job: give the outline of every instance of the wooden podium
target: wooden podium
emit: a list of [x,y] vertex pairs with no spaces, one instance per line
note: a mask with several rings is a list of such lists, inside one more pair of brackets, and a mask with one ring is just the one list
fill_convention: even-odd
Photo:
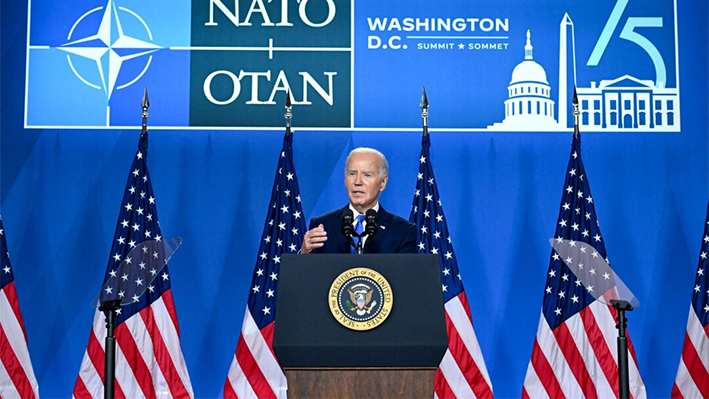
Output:
[[[274,350],[287,376],[289,399],[312,398],[346,399],[351,398],[432,398],[434,374],[447,348],[447,340],[438,255],[426,254],[320,254],[316,255],[283,255],[280,272],[274,335]],[[329,307],[328,296],[334,281],[344,272],[356,268],[366,268],[375,271],[387,280],[391,288],[393,302],[388,318],[375,328],[363,332],[346,328],[335,319]]]
[[292,369],[286,368],[285,371],[288,384],[288,399],[339,399],[346,398],[379,399],[383,398],[396,399],[433,399],[433,385],[436,368],[421,368],[417,369],[395,368],[339,369],[332,368],[314,369]]

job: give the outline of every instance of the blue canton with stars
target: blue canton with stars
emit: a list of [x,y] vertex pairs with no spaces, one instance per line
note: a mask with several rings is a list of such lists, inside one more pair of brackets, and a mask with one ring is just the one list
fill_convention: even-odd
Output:
[[[595,249],[592,257],[600,257],[608,261],[604,244],[597,219],[590,187],[581,158],[580,141],[580,134],[573,139],[571,154],[567,170],[559,215],[556,227],[555,240],[563,240],[580,241],[590,245]],[[552,249],[543,302],[542,311],[551,329],[555,328],[590,304],[597,298],[593,295],[603,295],[598,288],[591,285],[586,286],[577,278],[558,253]]]
[[0,290],[4,288],[7,285],[14,281],[14,277],[10,262],[8,249],[6,242],[6,238],[4,234],[4,229],[1,216],[0,217]]
[[302,244],[302,238],[306,231],[305,219],[303,215],[298,183],[293,162],[292,144],[293,134],[287,132],[283,140],[283,147],[280,155],[267,217],[263,232],[255,269],[248,300],[248,309],[260,330],[274,321],[280,264],[282,253],[294,254],[298,252]]
[[[144,133],[140,138],[137,152],[130,170],[121,206],[102,291],[103,296],[109,291],[124,300],[123,305],[117,312],[116,326],[148,306],[171,288],[170,277],[163,253],[154,253],[155,242],[161,242],[162,238],[153,191],[147,165],[148,134]],[[143,292],[139,297],[129,298],[122,289],[119,281],[135,284],[136,292]],[[150,249],[151,253],[147,261],[130,259],[135,253],[148,245],[151,242]],[[143,278],[147,274],[149,278]]]
[[692,302],[692,307],[703,327],[706,327],[709,323],[709,271],[707,257],[709,250],[709,203],[708,205],[707,214],[700,256],[695,284],[693,291]]
[[420,158],[420,164],[412,208],[409,221],[417,225],[418,252],[437,254],[440,259],[442,287],[445,302],[458,295],[463,291],[463,284],[461,279],[457,262],[445,219],[429,155],[430,141],[430,134],[425,134],[422,140],[422,148]]

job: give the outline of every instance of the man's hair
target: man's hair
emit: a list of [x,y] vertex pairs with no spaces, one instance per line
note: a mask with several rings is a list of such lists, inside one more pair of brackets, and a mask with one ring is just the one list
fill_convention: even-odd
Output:
[[[384,154],[377,150],[372,148],[364,147],[360,147],[352,150],[349,154],[346,160],[346,169],[351,157],[355,154],[373,154],[378,156],[380,161],[380,177],[382,178],[388,175],[389,170],[388,163]],[[344,171],[347,173],[347,170]]]

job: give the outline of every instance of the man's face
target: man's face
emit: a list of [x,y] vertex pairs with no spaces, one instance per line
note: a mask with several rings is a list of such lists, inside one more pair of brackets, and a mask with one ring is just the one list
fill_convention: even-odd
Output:
[[389,176],[380,176],[380,158],[375,154],[352,154],[346,167],[345,178],[345,184],[350,201],[353,206],[359,213],[363,214],[375,205],[378,200],[379,195],[385,188]]

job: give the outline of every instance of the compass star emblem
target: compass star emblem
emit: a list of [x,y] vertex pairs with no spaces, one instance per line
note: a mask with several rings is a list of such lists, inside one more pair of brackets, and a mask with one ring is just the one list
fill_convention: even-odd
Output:
[[[145,29],[148,38],[152,41],[152,35],[146,23],[135,12],[123,7],[116,7],[113,0],[108,0],[107,6],[94,8],[80,17],[73,26],[67,38],[68,42],[57,48],[68,53],[95,61],[101,81],[100,84],[91,83],[78,72],[71,61],[71,56],[67,54],[67,59],[73,72],[81,81],[90,86],[104,91],[109,99],[114,89],[119,89],[129,86],[139,79],[147,70],[152,60],[152,53],[163,48],[148,41],[142,40],[124,33],[118,10],[137,19]],[[141,72],[128,83],[116,87],[118,77],[124,62],[148,55],[148,58]],[[85,18],[94,13],[103,11],[103,14],[96,33],[85,37],[76,39],[72,37],[76,27],[80,25]]]

